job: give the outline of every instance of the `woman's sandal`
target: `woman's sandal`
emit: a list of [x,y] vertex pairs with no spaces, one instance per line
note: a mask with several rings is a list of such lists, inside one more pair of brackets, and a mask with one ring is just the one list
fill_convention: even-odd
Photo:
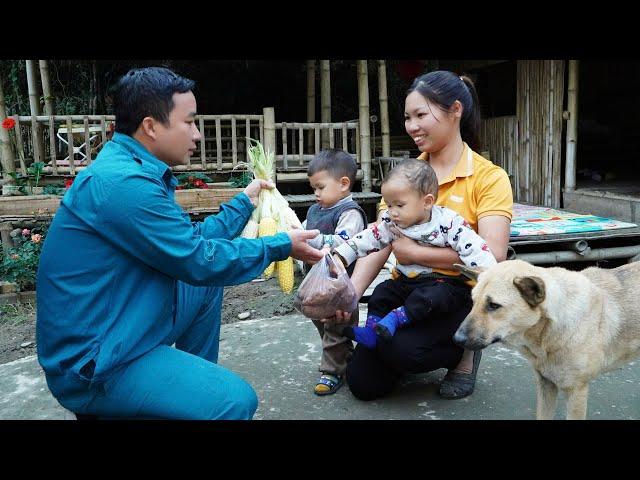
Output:
[[314,393],[320,396],[329,395],[335,393],[342,385],[344,381],[344,376],[342,375],[322,374],[319,380],[314,389]]
[[472,373],[462,373],[449,370],[440,385],[439,392],[441,397],[449,399],[458,399],[466,397],[473,393],[480,361],[482,354],[482,350],[474,351],[473,366]]

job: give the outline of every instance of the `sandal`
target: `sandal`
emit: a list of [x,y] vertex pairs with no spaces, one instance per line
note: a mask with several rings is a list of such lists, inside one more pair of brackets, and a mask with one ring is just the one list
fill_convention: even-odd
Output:
[[314,389],[314,393],[320,396],[329,395],[334,393],[342,386],[344,379],[343,375],[322,374]]
[[462,373],[449,370],[440,384],[439,393],[441,397],[449,399],[458,399],[466,397],[472,394],[474,390],[477,372],[482,354],[482,350],[474,351],[473,366],[472,373]]

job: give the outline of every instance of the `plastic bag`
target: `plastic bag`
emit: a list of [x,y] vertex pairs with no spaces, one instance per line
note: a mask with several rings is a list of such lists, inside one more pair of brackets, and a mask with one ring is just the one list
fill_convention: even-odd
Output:
[[358,305],[358,298],[354,287],[343,265],[339,260],[335,260],[331,254],[327,254],[324,258],[313,266],[300,285],[296,293],[294,301],[294,308],[307,317],[316,320],[333,317],[338,309],[349,312],[354,311]]

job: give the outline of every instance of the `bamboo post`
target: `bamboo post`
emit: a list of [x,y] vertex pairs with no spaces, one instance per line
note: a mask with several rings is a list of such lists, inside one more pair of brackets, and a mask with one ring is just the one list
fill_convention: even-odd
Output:
[[69,172],[72,176],[75,175],[74,148],[73,143],[73,132],[72,130],[73,126],[71,116],[67,116],[67,130],[68,148],[69,168]]
[[231,129],[232,151],[232,166],[235,167],[237,163],[237,147],[236,124],[236,120],[235,116],[232,115],[231,120]]
[[286,171],[288,168],[288,158],[287,137],[287,126],[285,122],[283,122],[282,125],[282,138],[283,160],[283,166]]
[[247,162],[249,161],[249,153],[250,143],[249,138],[251,138],[251,127],[249,118],[248,117],[245,121],[245,125],[246,129],[245,134],[245,157],[244,161]]
[[[272,152],[275,158],[277,152],[276,151],[276,142],[275,119],[274,107],[267,107],[263,109],[264,125],[264,146],[265,152]],[[276,181],[276,173],[275,169],[276,167],[274,162],[273,180]]]
[[40,73],[41,77],[42,90],[45,103],[45,115],[51,116],[54,115],[54,98],[51,93],[48,65],[46,60],[39,60]]
[[304,149],[304,132],[302,127],[300,126],[298,131],[299,151],[299,165],[303,165],[304,159],[303,151]]
[[207,171],[206,158],[206,134],[204,126],[204,118],[200,115],[199,122],[199,127],[201,136],[200,143],[200,149],[202,169],[203,171]]
[[[315,88],[316,66],[316,60],[307,60],[306,68],[307,70],[307,122],[311,123],[315,122]],[[307,132],[307,151],[311,151],[313,147],[313,131],[309,130]]]
[[363,173],[362,188],[363,192],[371,192],[371,149],[370,138],[369,119],[370,115],[369,110],[369,92],[368,83],[367,60],[357,60],[359,110],[360,140],[360,162]]
[[55,132],[55,123],[54,116],[50,114],[49,119],[49,129],[50,151],[50,155],[53,175],[58,175],[57,166],[56,150],[55,139],[56,139]]
[[342,127],[342,149],[346,152],[348,152],[348,144],[347,139],[348,135],[347,124],[343,122]]
[[[3,173],[3,179],[8,177],[7,172],[16,172],[15,165],[15,156],[12,147],[9,131],[8,131],[0,127],[0,140],[1,146],[0,155]],[[6,111],[6,106],[1,78],[0,80],[0,121],[7,118]],[[15,128],[20,128],[17,124]]]
[[320,150],[320,128],[321,127],[318,126],[314,127],[314,153],[317,154]]
[[86,157],[87,165],[90,165],[92,160],[91,155],[90,135],[89,128],[88,116],[86,114],[84,117],[84,135],[85,153]]
[[10,235],[11,230],[13,230],[13,225],[9,222],[0,222],[0,237],[5,255],[13,245],[13,241]]
[[42,161],[43,145],[39,125],[35,117],[40,114],[39,99],[39,95],[37,89],[37,79],[35,73],[35,68],[33,60],[26,60],[26,69],[28,89],[30,107],[30,111],[32,118],[31,128],[32,130],[32,141],[34,162]]
[[[382,143],[382,154],[386,157],[390,157],[390,133],[389,126],[388,103],[386,72],[386,62],[383,60],[378,60],[378,83],[380,112],[380,119]],[[388,167],[388,164],[384,164]]]
[[223,160],[222,155],[221,130],[221,122],[220,118],[215,118],[216,141],[216,153],[217,169],[222,171],[222,164]]
[[578,102],[578,89],[579,85],[578,81],[579,65],[579,60],[569,60],[568,91],[568,98],[566,146],[565,183],[565,191],[571,192],[575,190],[576,186],[576,163],[577,141]]
[[[320,60],[321,70],[320,84],[321,90],[321,123],[327,123],[331,122],[331,102],[330,79],[330,60]],[[323,132],[322,139],[322,149],[325,149],[329,147],[329,137],[328,132]]]
[[19,115],[14,115],[13,117],[15,121],[16,150],[19,152],[18,156],[19,156],[21,171],[23,175],[27,175],[27,171],[24,156],[24,146],[22,138],[22,132],[20,126]]

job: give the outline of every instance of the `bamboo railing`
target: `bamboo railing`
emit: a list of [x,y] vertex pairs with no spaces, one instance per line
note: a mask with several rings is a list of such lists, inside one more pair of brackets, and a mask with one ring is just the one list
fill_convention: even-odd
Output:
[[[275,123],[276,137],[276,151],[283,152],[275,156],[277,168],[287,171],[296,170],[306,170],[309,162],[322,148],[321,137],[326,134],[329,140],[328,147],[342,149],[354,156],[359,163],[359,130],[357,121],[344,122],[319,123],[309,122],[287,122]],[[305,132],[313,132],[313,142],[310,146],[305,140]],[[312,150],[308,151],[311,146]]]
[[[242,162],[248,162],[249,138],[259,140],[267,149],[276,153],[276,170],[286,178],[288,173],[294,176],[288,179],[306,180],[304,173],[312,157],[322,149],[322,138],[327,135],[329,148],[341,148],[354,156],[360,168],[360,130],[358,121],[321,123],[275,122],[273,108],[265,108],[262,115],[225,114],[221,115],[196,115],[195,120],[202,136],[196,150],[185,165],[173,166],[175,172],[194,171],[230,173]],[[54,115],[50,116],[13,116],[16,122],[17,170],[25,174],[30,163],[38,161],[45,163],[45,173],[54,176],[73,176],[91,164],[102,147],[109,139],[115,120],[114,115]],[[44,149],[34,148],[33,140],[38,131],[42,136]],[[313,137],[313,142],[304,141],[308,137]],[[362,171],[357,177],[362,178]]]

